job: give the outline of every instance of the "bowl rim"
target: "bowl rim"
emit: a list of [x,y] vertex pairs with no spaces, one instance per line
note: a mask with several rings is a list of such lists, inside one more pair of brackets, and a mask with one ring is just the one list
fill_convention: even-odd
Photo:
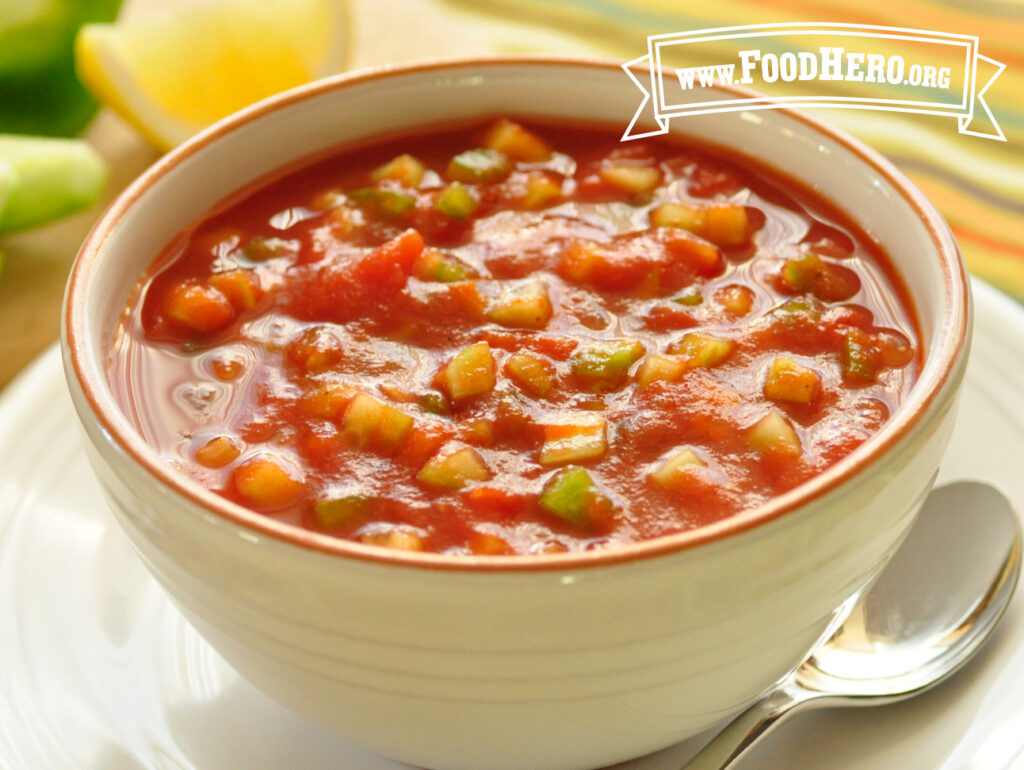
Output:
[[[485,556],[411,552],[370,546],[280,522],[220,496],[170,468],[143,439],[114,401],[103,397],[109,386],[102,376],[102,363],[90,360],[85,310],[90,276],[106,241],[131,206],[162,178],[187,159],[224,136],[264,116],[298,102],[373,81],[449,69],[538,66],[623,70],[627,65],[602,58],[525,54],[447,58],[363,69],[318,80],[264,99],[215,123],[161,157],[116,197],[87,235],[72,266],[65,293],[61,340],[68,384],[77,385],[107,438],[160,483],[222,520],[255,534],[314,552],[380,564],[463,572],[545,572],[628,564],[722,540],[777,519],[818,500],[879,461],[922,423],[926,414],[960,381],[965,363],[971,314],[970,292],[965,265],[949,227],[919,189],[879,153],[831,124],[788,106],[775,109],[821,133],[859,158],[890,184],[911,207],[928,232],[940,258],[945,296],[949,306],[929,358],[941,367],[929,389],[901,404],[881,430],[833,465],[798,486],[755,507],[696,529],[608,548],[552,554]],[[731,85],[714,86],[747,98],[752,91]]]

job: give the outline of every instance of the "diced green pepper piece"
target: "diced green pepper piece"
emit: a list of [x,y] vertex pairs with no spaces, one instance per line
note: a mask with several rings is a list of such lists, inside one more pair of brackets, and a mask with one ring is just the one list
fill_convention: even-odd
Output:
[[538,500],[539,506],[568,522],[578,526],[587,526],[610,513],[612,506],[610,501],[594,483],[586,470],[577,466],[570,466],[560,471],[548,482]]
[[467,183],[486,183],[500,180],[509,174],[511,170],[511,164],[506,156],[492,149],[473,149],[461,153],[452,158],[447,168],[446,175],[450,180]]
[[355,517],[364,515],[371,510],[375,502],[375,498],[364,495],[352,495],[339,498],[330,498],[319,500],[314,504],[314,514],[320,526],[327,530],[336,529]]
[[570,358],[570,366],[573,373],[595,389],[609,389],[617,387],[626,378],[629,369],[645,352],[643,344],[635,340],[613,340],[591,343],[581,348]]
[[870,345],[870,341],[866,333],[859,329],[851,329],[846,333],[840,353],[842,372],[845,378],[864,382],[873,381],[877,373],[877,362],[875,352]]
[[414,207],[416,202],[414,197],[392,190],[376,188],[361,188],[350,193],[350,197],[361,205],[368,206],[386,216],[393,217],[399,217]]
[[478,206],[478,202],[471,192],[460,182],[456,181],[446,186],[435,202],[435,208],[445,214],[455,219],[461,220],[465,219],[473,213]]
[[421,395],[418,400],[419,405],[426,411],[435,414],[446,414],[448,410],[447,402],[443,394],[433,391]]
[[390,179],[398,182],[405,187],[412,189],[418,187],[422,180],[425,172],[425,168],[422,162],[410,154],[404,153],[372,171],[371,177],[374,181],[378,182],[384,179]]

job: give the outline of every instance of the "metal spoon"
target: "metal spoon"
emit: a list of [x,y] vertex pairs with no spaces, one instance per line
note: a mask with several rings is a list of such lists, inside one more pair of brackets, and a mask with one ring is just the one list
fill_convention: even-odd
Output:
[[1012,598],[1021,567],[1021,525],[1007,498],[993,486],[978,482],[959,482],[933,490],[904,544],[837,632],[773,690],[737,717],[686,765],[684,770],[727,770],[751,750],[769,731],[799,711],[820,707],[882,705],[915,696],[947,678],[967,662],[994,630]]

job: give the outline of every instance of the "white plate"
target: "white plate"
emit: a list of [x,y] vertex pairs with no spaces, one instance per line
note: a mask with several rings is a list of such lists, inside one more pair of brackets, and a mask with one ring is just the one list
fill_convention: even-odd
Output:
[[[76,421],[65,390],[57,349],[52,349],[10,386],[0,401],[0,767],[9,770],[247,770],[343,768],[347,770],[397,770],[406,766],[370,754],[325,733],[283,709],[247,685],[188,626],[147,573],[107,511],[81,449]],[[1018,594],[997,636],[976,662],[954,680],[917,699],[890,707],[821,711],[799,717],[772,736],[741,766],[746,770],[809,768],[836,770],[1004,770],[1022,762],[1024,746],[1024,600]],[[1024,503],[1024,310],[988,286],[976,282],[976,333],[958,425],[939,480],[987,478],[1003,484],[1020,511]],[[692,743],[618,766],[619,770],[676,770],[693,749]]]

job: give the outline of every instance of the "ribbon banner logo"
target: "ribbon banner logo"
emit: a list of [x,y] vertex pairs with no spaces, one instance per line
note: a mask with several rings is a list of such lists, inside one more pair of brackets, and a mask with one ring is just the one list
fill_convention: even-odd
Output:
[[[960,134],[1007,141],[982,96],[1006,66],[979,53],[977,36],[880,26],[853,24],[799,23],[729,27],[650,36],[647,55],[622,65],[625,72],[643,93],[643,101],[622,139],[627,140],[668,133],[671,118],[711,113],[792,106],[871,109],[956,117]],[[640,132],[636,124],[652,110],[658,129]],[[649,89],[641,82],[644,70],[649,76]],[[763,93],[753,95],[742,90],[743,86]]]

